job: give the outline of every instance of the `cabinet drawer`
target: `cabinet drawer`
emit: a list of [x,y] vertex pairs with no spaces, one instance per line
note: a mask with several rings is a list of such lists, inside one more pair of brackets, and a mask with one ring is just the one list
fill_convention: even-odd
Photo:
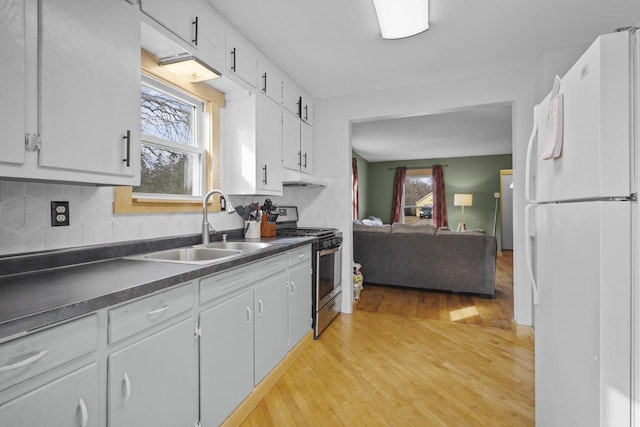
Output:
[[0,349],[0,389],[5,389],[25,380],[31,378],[91,352],[97,348],[98,326],[97,315],[94,314],[80,319],[69,322],[1,344]]
[[193,305],[193,290],[191,284],[187,284],[171,290],[162,292],[149,296],[137,301],[109,310],[109,343],[113,343],[142,331],[153,326],[164,322],[192,309]]
[[289,267],[294,266],[307,261],[311,260],[311,246],[305,246],[288,252]]
[[265,278],[268,278],[277,273],[287,268],[287,254],[280,254],[260,261],[226,271],[200,280],[200,305],[225,295],[241,289]]

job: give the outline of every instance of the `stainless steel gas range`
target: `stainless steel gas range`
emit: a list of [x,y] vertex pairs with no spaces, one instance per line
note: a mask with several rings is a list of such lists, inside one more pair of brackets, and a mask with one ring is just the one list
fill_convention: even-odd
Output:
[[313,274],[312,305],[312,320],[315,338],[317,339],[323,331],[340,312],[342,303],[341,262],[341,252],[342,234],[335,228],[313,228],[297,226],[298,216],[297,207],[289,206],[282,206],[277,209],[278,216],[277,221],[277,236],[303,236],[316,237],[317,239],[312,246],[313,250],[312,264]]

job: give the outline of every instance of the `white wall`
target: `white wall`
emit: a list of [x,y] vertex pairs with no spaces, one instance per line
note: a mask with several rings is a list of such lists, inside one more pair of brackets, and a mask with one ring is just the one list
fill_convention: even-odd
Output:
[[[352,263],[351,204],[351,170],[350,123],[365,119],[397,117],[439,113],[478,105],[508,102],[512,104],[514,192],[514,317],[518,324],[530,326],[533,322],[531,293],[524,256],[524,176],[526,149],[533,122],[533,106],[543,98],[550,89],[554,75],[563,75],[588,46],[584,45],[547,51],[527,70],[508,72],[458,80],[441,81],[419,86],[320,100],[316,102],[315,129],[315,153],[317,174],[332,177],[337,184],[325,189],[324,200],[335,200],[335,206],[329,211],[327,221],[344,231],[344,263]],[[350,269],[345,269],[343,275],[343,289],[348,290],[346,283],[351,283]],[[343,312],[351,312],[351,304],[343,301]]]
[[[350,262],[352,258],[351,220],[350,215],[351,198],[343,195],[351,193],[350,146],[349,132],[351,122],[365,119],[439,113],[477,105],[511,102],[513,109],[514,216],[514,230],[515,248],[514,271],[515,317],[518,324],[531,325],[531,292],[526,278],[523,260],[522,231],[524,202],[523,197],[523,181],[518,171],[524,171],[524,160],[529,133],[532,126],[533,88],[532,73],[528,70],[458,80],[442,81],[415,87],[407,87],[391,91],[384,91],[316,101],[315,130],[315,146],[316,168],[320,176],[329,176],[344,182],[337,188],[331,187],[324,191],[331,194],[327,199],[335,199],[337,208],[329,212],[334,224],[346,232],[344,238],[344,257]],[[350,282],[350,274],[347,270],[342,280]],[[343,310],[350,313],[350,304],[343,303]]]

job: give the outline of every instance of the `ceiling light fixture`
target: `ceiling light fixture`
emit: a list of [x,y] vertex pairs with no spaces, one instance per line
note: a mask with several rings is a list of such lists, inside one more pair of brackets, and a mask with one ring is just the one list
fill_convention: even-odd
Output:
[[197,58],[191,55],[179,55],[176,56],[159,59],[159,65],[171,72],[193,83],[219,78],[222,77],[220,73]]
[[428,0],[373,0],[383,39],[397,39],[412,36],[427,30],[429,27],[429,4]]

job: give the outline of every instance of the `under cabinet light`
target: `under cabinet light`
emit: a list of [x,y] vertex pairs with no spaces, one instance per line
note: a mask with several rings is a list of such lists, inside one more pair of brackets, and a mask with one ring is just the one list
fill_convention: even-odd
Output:
[[220,73],[197,58],[191,55],[181,55],[159,59],[159,65],[166,69],[172,73],[184,78],[191,82],[199,82],[218,78],[222,77]]
[[383,39],[397,39],[412,36],[427,30],[429,27],[429,4],[428,0],[373,0]]

